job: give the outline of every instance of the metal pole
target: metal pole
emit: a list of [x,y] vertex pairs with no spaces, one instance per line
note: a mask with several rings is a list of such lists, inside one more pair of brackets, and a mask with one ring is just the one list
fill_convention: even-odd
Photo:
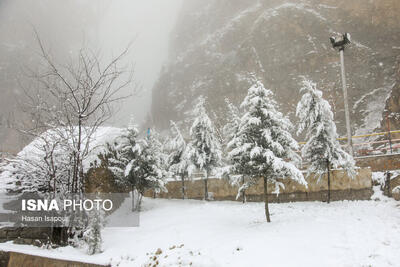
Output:
[[391,135],[390,123],[388,113],[386,113],[386,117],[387,125],[388,134],[390,149],[391,154],[393,154],[392,144]]
[[341,71],[342,80],[343,94],[344,98],[345,116],[346,120],[347,136],[348,148],[351,155],[354,156],[352,140],[351,127],[350,118],[350,114],[349,110],[348,101],[347,87],[345,74],[344,57],[344,48],[340,49]]

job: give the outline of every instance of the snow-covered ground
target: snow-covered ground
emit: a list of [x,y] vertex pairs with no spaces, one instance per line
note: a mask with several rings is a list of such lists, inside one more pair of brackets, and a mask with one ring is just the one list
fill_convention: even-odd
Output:
[[[306,202],[279,204],[271,204],[272,224],[265,223],[263,203],[209,202],[190,200],[177,200],[145,199],[139,228],[105,228],[103,234],[103,253],[89,257],[82,251],[68,247],[50,251],[30,246],[15,245],[10,243],[0,244],[0,249],[14,250],[59,258],[82,260],[99,263],[110,263],[114,266],[144,266],[158,262],[160,266],[321,266],[400,266],[400,203],[385,197],[375,188],[376,192],[370,201],[342,201],[329,204],[317,202]],[[129,221],[129,215],[124,218]]]

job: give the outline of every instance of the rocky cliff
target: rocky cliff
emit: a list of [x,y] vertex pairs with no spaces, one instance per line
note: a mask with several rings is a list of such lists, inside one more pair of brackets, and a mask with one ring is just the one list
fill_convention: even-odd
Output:
[[[396,76],[396,81],[389,97],[386,102],[384,117],[382,119],[382,130],[386,131],[388,129],[392,130],[396,130],[400,129],[400,55],[397,61],[397,65],[396,69],[397,69],[395,76]],[[396,139],[400,138],[400,134],[392,134],[391,138]]]
[[300,0],[296,1],[280,0],[186,0],[184,4],[175,30],[172,35],[169,62],[164,68],[153,90],[153,101],[152,108],[153,120],[157,126],[167,127],[170,119],[182,119],[186,110],[190,109],[196,97],[202,94],[207,96],[211,109],[217,116],[225,113],[224,98],[228,97],[235,103],[239,103],[246,93],[249,85],[247,79],[249,73],[254,73],[264,80],[265,84],[274,91],[283,111],[292,117],[299,97],[299,83],[304,75],[316,81],[333,107],[340,133],[344,135],[344,108],[340,78],[340,64],[338,52],[332,49],[329,40],[330,36],[345,32],[352,33],[352,44],[345,52],[345,62],[349,93],[349,102],[352,112],[353,133],[358,134],[368,132],[380,127],[385,104],[391,93],[396,80],[396,58],[400,52],[400,2],[396,0]]

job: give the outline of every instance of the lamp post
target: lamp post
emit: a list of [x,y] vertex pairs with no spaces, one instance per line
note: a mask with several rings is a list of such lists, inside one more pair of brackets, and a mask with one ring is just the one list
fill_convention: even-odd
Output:
[[332,43],[333,48],[339,50],[340,55],[341,67],[342,86],[343,92],[345,112],[346,125],[347,133],[347,137],[348,149],[351,155],[354,156],[354,155],[351,130],[350,113],[349,109],[348,100],[347,87],[345,74],[344,57],[344,53],[345,47],[351,43],[351,38],[349,33],[344,33],[338,40],[334,37],[330,37],[331,45]]

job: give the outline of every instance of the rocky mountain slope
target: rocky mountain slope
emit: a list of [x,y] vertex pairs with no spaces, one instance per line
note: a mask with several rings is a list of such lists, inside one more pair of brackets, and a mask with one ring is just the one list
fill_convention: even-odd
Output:
[[[386,131],[387,129],[396,130],[400,129],[400,55],[397,61],[398,63],[396,69],[396,82],[386,103],[385,111],[382,123],[382,130]],[[395,139],[400,138],[400,134],[395,134],[391,137]]]
[[180,17],[171,38],[170,58],[153,90],[152,114],[154,123],[161,128],[168,127],[169,119],[180,120],[191,107],[197,96],[206,95],[210,104],[210,108],[221,120],[225,111],[224,99],[227,97],[237,104],[242,100],[247,91],[249,84],[247,78],[250,73],[254,73],[263,79],[266,85],[274,91],[283,111],[294,118],[295,105],[299,99],[299,83],[303,75],[316,81],[335,110],[338,127],[341,134],[345,134],[344,109],[340,79],[340,68],[339,53],[331,48],[329,37],[344,32],[349,32],[352,36],[352,44],[345,52],[345,62],[349,93],[349,102],[352,112],[353,133],[358,134],[369,132],[380,127],[385,104],[391,93],[396,79],[396,58],[400,52],[400,2],[396,0],[299,0],[295,1],[285,0],[189,0],[184,2]]

